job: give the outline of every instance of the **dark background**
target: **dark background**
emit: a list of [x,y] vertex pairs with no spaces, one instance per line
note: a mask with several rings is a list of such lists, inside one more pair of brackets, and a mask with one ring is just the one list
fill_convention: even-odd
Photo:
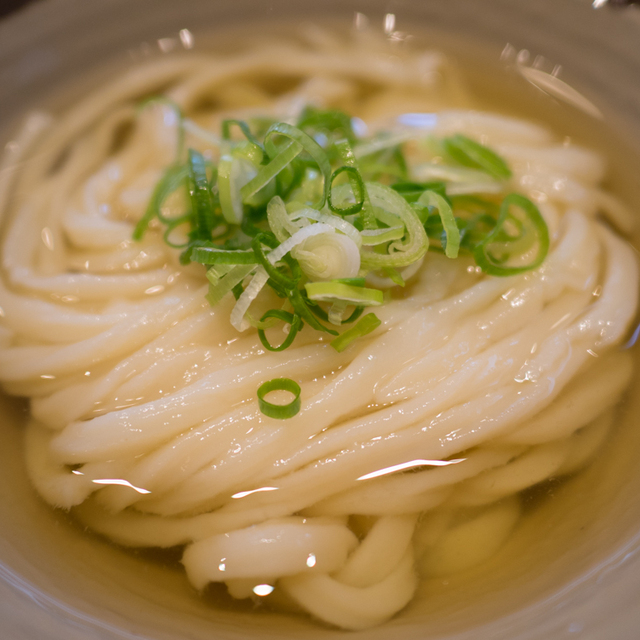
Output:
[[11,13],[21,7],[34,1],[35,0],[0,0],[0,18],[1,18]]

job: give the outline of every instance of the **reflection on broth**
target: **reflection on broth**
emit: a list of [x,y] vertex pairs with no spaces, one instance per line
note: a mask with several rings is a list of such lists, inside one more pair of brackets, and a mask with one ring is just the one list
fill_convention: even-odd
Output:
[[1,195],[9,221],[4,231],[0,377],[7,392],[32,399],[25,444],[28,474],[41,497],[92,531],[126,547],[182,565],[191,584],[215,604],[296,612],[344,629],[366,629],[387,621],[411,603],[486,570],[495,554],[507,554],[548,495],[590,465],[611,438],[620,400],[632,377],[631,355],[622,349],[636,314],[637,270],[635,254],[621,235],[631,232],[634,218],[608,187],[603,156],[555,134],[565,113],[550,107],[550,128],[503,113],[501,79],[482,72],[469,74],[443,55],[412,46],[386,17],[386,41],[361,28],[349,41],[336,32],[309,31],[308,38],[264,43],[223,57],[199,53],[155,59],[126,73],[56,118],[33,114],[6,153],[6,164],[22,163]]

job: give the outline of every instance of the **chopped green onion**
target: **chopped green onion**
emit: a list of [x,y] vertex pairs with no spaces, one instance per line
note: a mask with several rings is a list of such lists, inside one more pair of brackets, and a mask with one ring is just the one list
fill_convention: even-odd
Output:
[[260,233],[253,238],[252,243],[253,252],[259,263],[265,270],[270,278],[286,289],[292,289],[297,286],[300,276],[296,277],[293,273],[291,277],[284,274],[277,268],[274,265],[275,260],[269,258],[264,252],[262,245],[266,243],[267,238],[266,234]]
[[279,242],[282,242],[293,235],[300,230],[299,226],[293,222],[292,217],[289,216],[284,202],[280,196],[274,196],[267,205],[267,219],[271,230]]
[[382,290],[353,286],[334,281],[330,282],[314,282],[305,284],[305,288],[309,299],[318,302],[336,302],[340,301],[359,306],[380,306],[384,302]]
[[[287,419],[296,415],[299,411],[301,407],[300,394],[301,396],[301,387],[294,381],[287,378],[276,378],[262,384],[258,389],[257,393],[260,411],[269,417],[276,419]],[[287,391],[295,397],[289,404],[283,405],[272,404],[265,399],[268,394],[280,390]]]
[[311,327],[317,330],[328,333],[332,335],[338,335],[338,332],[325,326],[317,320],[314,316],[316,309],[312,312],[304,298],[301,290],[296,288],[292,290],[289,300],[293,307],[295,312]]
[[316,202],[320,202],[324,194],[324,178],[322,175],[318,181],[319,184],[311,186],[307,184],[306,178],[309,168],[308,163],[297,156],[293,161],[288,164],[284,168],[275,178],[276,192],[283,198],[289,199],[292,193],[303,190],[302,185],[315,193],[317,200],[309,199],[309,203]]
[[245,202],[269,183],[289,164],[300,154],[303,149],[302,145],[293,140],[288,146],[271,160],[267,165],[262,167],[253,178],[240,189],[241,198]]
[[156,185],[144,215],[137,223],[133,233],[133,239],[137,241],[141,240],[150,222],[155,218],[161,216],[161,208],[164,202],[169,195],[178,189],[188,175],[188,169],[184,166],[174,164],[167,169],[161,179]]
[[[362,186],[363,194],[363,202],[360,208],[360,218],[363,229],[371,229],[376,227],[375,218],[373,213],[373,209],[367,189],[366,184],[362,185],[355,185],[353,176],[349,175],[352,190],[354,197],[358,188]],[[358,164],[352,148],[348,141],[342,140],[336,143],[336,148],[344,165],[353,169],[358,170]],[[346,201],[350,194],[341,186],[342,198]],[[339,206],[334,204],[334,207]]]
[[[316,236],[340,237],[348,240],[347,236],[341,236],[337,234],[332,226],[322,223],[318,223],[303,227],[292,236],[281,243],[269,254],[268,259],[273,265],[280,260],[295,248],[304,243],[311,237]],[[350,240],[352,246],[356,246]],[[357,256],[357,247],[355,250]]]
[[219,278],[216,284],[210,284],[208,293],[206,299],[212,307],[218,304],[226,294],[232,291],[234,287],[241,283],[249,275],[256,269],[256,265],[236,265],[226,274]]
[[262,266],[258,266],[250,281],[247,286],[236,299],[236,303],[230,315],[230,321],[232,326],[241,332],[244,331],[250,327],[250,323],[246,320],[245,316],[251,304],[259,294],[270,278]]
[[189,149],[189,174],[191,186],[191,193],[192,209],[195,216],[197,232],[201,239],[210,239],[215,221],[215,216],[209,181],[206,174],[206,163],[204,157],[197,151],[193,149]]
[[447,154],[455,161],[467,167],[478,168],[495,177],[502,180],[508,180],[512,175],[511,171],[505,161],[491,149],[461,134],[457,134],[443,140],[443,146]]
[[273,309],[266,312],[259,321],[262,323],[271,318],[282,320],[290,325],[288,333],[284,341],[278,347],[273,347],[266,337],[264,330],[260,328],[258,330],[258,335],[261,342],[265,348],[270,351],[282,351],[288,348],[292,343],[296,335],[303,325],[301,318],[296,314],[292,314],[286,311]]
[[247,161],[251,164],[256,167],[262,164],[265,158],[264,150],[256,144],[247,141],[234,145],[234,146],[230,153],[235,157],[237,157]]
[[330,189],[328,195],[328,206],[333,212],[342,215],[349,215],[361,212],[365,199],[365,186],[362,178],[357,168],[352,166],[342,166],[334,171],[330,179],[331,185],[336,177],[343,173],[347,173],[352,187],[355,200],[353,205],[341,207],[333,204],[332,197],[332,190]]
[[356,325],[344,332],[337,338],[332,341],[331,345],[336,351],[341,352],[345,350],[353,341],[372,332],[380,326],[381,322],[375,314],[369,313],[361,318]]
[[413,182],[399,182],[391,185],[391,188],[396,191],[406,199],[410,204],[415,203],[423,192],[427,190],[435,192],[445,198],[447,198],[446,189],[446,183],[442,181],[434,181],[423,183]]
[[[359,273],[361,260],[359,247],[348,236],[335,232],[331,226],[319,223],[302,228],[294,237],[306,234],[307,238],[295,248],[293,255],[298,261],[302,269],[309,279],[313,281],[327,281],[342,278],[356,277]],[[311,238],[311,231],[317,231]],[[324,230],[319,229],[322,225]]]
[[424,256],[428,250],[429,242],[424,228],[417,214],[402,196],[388,187],[374,183],[365,183],[374,209],[378,208],[392,215],[396,222],[401,222],[405,225],[407,239],[404,243],[397,242],[391,243],[388,254],[380,254],[370,251],[361,253],[361,263],[363,268],[378,269],[389,267],[401,267],[410,265]]
[[291,214],[290,219],[294,221],[301,218],[305,218],[326,224],[331,226],[350,238],[359,248],[362,243],[362,238],[361,234],[356,227],[342,218],[332,214],[324,213],[306,207]]
[[313,206],[320,211],[326,202],[330,186],[331,170],[331,166],[326,154],[316,141],[300,129],[286,123],[278,123],[271,126],[265,135],[265,148],[270,158],[274,158],[281,152],[272,139],[277,136],[283,136],[302,146],[303,150],[308,153],[318,166],[324,178],[324,186],[322,195],[320,201]]
[[[339,325],[349,324],[357,320],[361,316],[364,311],[365,307],[361,306],[355,307],[351,314],[345,319],[341,320],[341,322],[335,322],[331,321],[329,314],[331,310],[327,312],[321,307],[313,301],[307,299],[308,301],[308,307],[312,314],[324,321],[333,324],[341,324]],[[341,302],[336,302],[331,306],[341,305]],[[306,296],[306,290],[302,293]],[[348,303],[344,307],[349,306]],[[334,335],[338,335],[336,331]],[[337,313],[334,309],[334,314]]]
[[[486,236],[496,227],[496,218],[486,213],[478,213],[467,220],[459,218],[457,220],[461,235],[460,248],[472,253],[477,245],[486,238]],[[438,219],[438,223],[442,226]]]
[[361,231],[362,244],[365,246],[374,246],[401,239],[404,237],[405,231],[404,226],[395,226],[377,229],[365,230]]
[[233,287],[232,292],[232,293],[237,302],[238,301],[243,293],[244,293],[244,289],[242,283],[238,283],[237,285]]
[[215,246],[193,247],[191,257],[191,261],[206,265],[221,264],[257,264],[258,261],[253,250],[225,250]]
[[[527,198],[518,194],[512,193],[503,200],[500,210],[500,215],[494,229],[481,241],[477,244],[474,250],[474,259],[485,273],[496,276],[511,276],[535,269],[542,264],[548,252],[549,246],[549,236],[547,226],[537,207]],[[526,228],[524,233],[538,245],[536,255],[531,262],[525,265],[516,264],[512,266],[504,265],[505,260],[497,260],[491,252],[492,245],[505,246],[504,239],[504,227],[511,215],[511,207],[515,207],[524,213],[524,220]],[[535,234],[534,238],[529,234]]]
[[240,224],[243,218],[243,206],[241,192],[244,185],[251,180],[253,173],[255,176],[255,170],[250,163],[232,155],[223,155],[220,159],[218,166],[218,176],[217,183],[221,207],[223,216],[229,224]]
[[470,193],[475,193],[479,189],[502,189],[503,185],[499,182],[491,175],[480,169],[436,163],[425,163],[413,167],[412,174],[414,179],[428,182],[439,181],[447,183],[447,194],[451,193],[452,189],[456,188],[469,189],[468,185],[472,185],[473,189]]
[[213,265],[208,268],[206,272],[206,276],[211,285],[217,285],[221,278],[234,269],[234,265],[224,264],[218,265]]
[[408,178],[408,169],[405,157],[401,145],[382,150],[363,159],[359,159],[359,165],[363,174],[367,174],[367,181],[387,182],[389,178],[405,182]]
[[[435,143],[457,164],[427,163],[411,167],[411,183],[402,144],[414,134],[384,135],[357,144],[350,117],[342,112],[309,107],[302,113],[297,126],[281,122],[252,120],[253,133],[247,121],[231,119],[222,122],[222,139],[181,119],[181,126],[213,144],[221,155],[216,165],[208,160],[191,148],[187,160],[170,165],[156,186],[148,206],[133,235],[139,241],[154,217],[164,225],[164,240],[169,246],[183,249],[179,261],[204,264],[209,285],[208,301],[214,306],[231,291],[236,298],[230,322],[239,332],[254,326],[266,350],[281,351],[289,347],[304,324],[337,337],[331,344],[339,351],[381,325],[374,313],[362,316],[364,307],[382,305],[391,295],[384,289],[402,285],[419,270],[432,238],[434,250],[453,258],[461,251],[469,252],[487,275],[510,275],[538,267],[549,249],[548,229],[534,203],[514,193],[500,201],[511,173],[503,159],[490,149],[460,134]],[[260,320],[253,316],[250,307],[266,285],[289,306],[268,311]],[[189,203],[182,212],[162,212],[165,199],[182,187]],[[285,340],[273,347],[264,333],[280,321],[289,325]],[[246,139],[232,141],[232,127],[238,127]],[[330,327],[352,323],[342,335]],[[347,308],[355,309],[346,320]],[[491,193],[485,200],[477,195]]]
[[282,195],[286,195],[288,202],[290,206],[296,205],[300,206],[313,204],[315,202],[319,202],[324,190],[324,178],[318,170],[309,166],[301,160],[297,159],[287,168],[287,172],[293,172],[295,168],[295,175],[292,173],[291,178],[286,190],[283,185],[285,173],[280,174],[279,178]]
[[439,215],[442,223],[446,239],[444,246],[445,255],[449,258],[457,258],[460,244],[460,234],[450,205],[442,196],[432,191],[426,191],[418,198],[417,205],[426,205],[430,209],[437,209]]
[[249,325],[255,329],[265,331],[277,325],[278,321],[276,318],[268,318],[263,321],[255,318],[251,312],[247,311],[245,314],[245,318]]
[[234,119],[226,119],[222,121],[221,127],[223,140],[231,140],[230,132],[230,128],[234,125],[238,126],[249,142],[259,147],[261,147],[260,143],[253,135],[250,130],[249,126],[245,121]]

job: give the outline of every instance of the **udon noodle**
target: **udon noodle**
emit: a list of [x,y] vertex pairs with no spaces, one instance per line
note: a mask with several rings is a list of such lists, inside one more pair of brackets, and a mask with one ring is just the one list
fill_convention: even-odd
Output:
[[[604,159],[589,150],[560,142],[546,128],[520,119],[476,111],[453,69],[439,53],[388,53],[365,40],[346,45],[325,34],[310,44],[262,44],[255,50],[228,56],[184,55],[152,60],[123,74],[56,117],[34,112],[6,151],[0,173],[0,205],[4,226],[0,288],[0,379],[7,392],[30,399],[31,415],[26,432],[26,460],[33,485],[48,504],[71,511],[80,522],[118,544],[133,547],[184,547],[183,565],[195,588],[224,581],[231,596],[291,603],[321,620],[348,630],[383,623],[411,601],[420,576],[447,575],[488,559],[508,537],[521,516],[521,491],[544,481],[576,473],[602,448],[615,420],[614,409],[633,372],[629,354],[619,348],[636,313],[638,273],[634,252],[613,228],[627,233],[633,220],[620,201],[600,187],[605,172]],[[229,322],[233,296],[210,308],[204,269],[199,265],[182,266],[156,226],[138,243],[131,237],[165,168],[173,161],[178,137],[176,112],[165,102],[139,108],[144,97],[162,94],[182,108],[187,144],[215,159],[221,119],[258,116],[294,121],[305,105],[344,109],[373,131],[385,128],[415,137],[464,134],[494,148],[513,169],[508,188],[536,201],[549,229],[551,247],[540,269],[505,278],[485,276],[469,261],[430,252],[405,289],[375,311],[382,325],[338,354],[316,330],[305,328],[286,352],[266,352],[253,329],[239,333]],[[302,409],[287,421],[270,418],[259,411],[256,390],[263,381],[286,375],[302,386]],[[395,119],[406,111],[433,115],[414,121]],[[426,180],[425,165],[416,164],[414,180]],[[457,181],[458,192],[483,188]]]

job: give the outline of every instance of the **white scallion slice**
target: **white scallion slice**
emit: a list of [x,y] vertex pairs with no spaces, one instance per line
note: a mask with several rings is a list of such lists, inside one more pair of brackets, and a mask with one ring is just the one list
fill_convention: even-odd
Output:
[[[293,254],[298,261],[302,269],[311,280],[318,281],[327,281],[336,279],[357,277],[361,262],[359,247],[347,236],[332,230],[330,233],[318,234],[307,239],[296,248]],[[307,228],[316,227],[324,223],[317,223]]]
[[242,332],[248,329],[251,325],[244,317],[254,299],[255,299],[267,282],[269,277],[264,267],[259,266],[254,276],[244,291],[238,299],[230,315],[230,321],[233,327]]
[[243,214],[243,204],[240,192],[241,188],[251,180],[257,173],[256,168],[245,159],[226,154],[221,157],[218,167],[218,186],[220,202],[223,215],[228,223],[238,225],[242,222]]
[[267,212],[268,222],[271,230],[274,234],[279,242],[283,242],[300,230],[300,226],[293,222],[293,217],[287,212],[285,204],[281,197],[276,196],[268,203]]
[[332,227],[323,223],[319,223],[305,227],[283,242],[271,252],[267,256],[268,260],[273,264],[280,260],[295,247],[302,243],[309,238],[316,235],[329,233],[330,234],[336,233]]
[[356,245],[359,249],[362,243],[362,238],[360,232],[353,225],[342,218],[332,214],[324,213],[308,207],[304,207],[296,211],[290,215],[290,220],[307,219],[330,225],[350,238]]

